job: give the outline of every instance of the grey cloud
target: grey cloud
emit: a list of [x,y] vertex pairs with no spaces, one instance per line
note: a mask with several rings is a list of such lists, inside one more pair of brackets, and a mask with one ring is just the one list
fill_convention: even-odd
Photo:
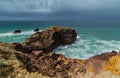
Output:
[[4,16],[5,18],[10,17],[8,18],[12,17],[16,18],[18,17],[22,19],[22,17],[38,17],[36,18],[41,17],[46,17],[47,20],[47,16],[57,18],[60,18],[57,16],[64,16],[62,17],[67,16],[65,17],[73,15],[83,16],[81,15],[86,16],[90,16],[88,15],[96,16],[101,14],[102,15],[107,15],[108,12],[110,14],[108,15],[115,13],[119,13],[120,11],[120,4],[119,6],[120,0],[0,0],[0,15],[3,19]]
[[51,12],[65,10],[75,10],[79,11],[82,10],[89,10],[104,9],[116,9],[120,7],[119,2],[120,4],[120,1],[118,0],[0,0],[0,11],[11,12]]

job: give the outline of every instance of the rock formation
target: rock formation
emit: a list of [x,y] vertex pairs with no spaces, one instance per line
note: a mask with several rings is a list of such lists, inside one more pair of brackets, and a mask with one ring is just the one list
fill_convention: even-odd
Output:
[[16,30],[12,33],[16,34],[17,33],[21,33],[21,30]]
[[[7,45],[0,44],[0,46],[6,46],[4,47],[0,47],[0,58],[1,58],[0,61],[4,62],[6,61],[1,60],[2,59],[6,59],[13,62],[14,58],[16,63],[18,59],[21,64],[16,68],[13,66],[14,70],[10,70],[13,72],[17,74],[16,70],[22,65],[22,68],[25,68],[29,73],[33,73],[38,72],[39,75],[40,73],[45,76],[60,78],[102,78],[120,78],[120,55],[119,53],[115,51],[102,53],[102,54],[94,56],[86,60],[74,59],[70,58],[66,58],[64,55],[60,54],[56,54],[53,52],[52,51],[59,46],[63,45],[61,46],[72,44],[76,39],[76,34],[75,30],[70,28],[56,27],[51,27],[53,28],[49,28],[44,31],[40,32],[38,32],[34,34],[25,40],[22,44],[18,43],[6,44]],[[8,50],[6,55],[6,51],[3,52],[3,50]],[[26,78],[21,75],[21,77],[24,78]],[[38,78],[41,76],[37,76]],[[9,47],[6,49],[4,48]],[[18,77],[17,75],[15,78]],[[30,78],[34,78],[34,75],[33,77]],[[10,58],[8,57],[9,55],[10,57]],[[20,70],[19,73],[21,73]],[[8,53],[10,52],[11,54]],[[14,66],[14,63],[12,63],[13,64]],[[9,63],[11,63],[10,61]],[[22,69],[21,71],[23,71]],[[25,76],[25,73],[24,74]]]
[[14,44],[14,47],[20,48],[19,50],[21,50],[21,47],[22,45],[22,52],[23,50],[23,49],[28,52],[31,52],[35,50],[41,50],[45,52],[50,52],[57,48],[59,46],[69,45],[70,44],[75,42],[76,38],[77,35],[75,30],[70,28],[60,27],[53,27],[49,28],[41,32],[36,32],[36,33],[32,35],[28,38],[21,44],[16,44],[16,47]]
[[[34,51],[30,54],[26,55],[23,53],[18,53],[20,52],[15,53],[18,59],[20,59],[24,64],[26,68],[29,72],[33,72],[38,71],[38,72],[51,77],[61,76],[63,78],[71,78],[72,75],[76,76],[77,78],[77,73],[81,73],[85,75],[88,72],[92,72],[97,75],[98,74],[102,72],[103,72],[105,66],[107,71],[107,66],[110,58],[113,56],[115,56],[119,54],[116,52],[106,53],[100,54],[102,55],[97,55],[93,57],[89,58],[91,59],[85,60],[74,59],[66,58],[64,55],[60,54],[56,54],[52,52],[46,53],[45,53],[41,51]],[[75,74],[72,74],[73,72]]]
[[34,32],[38,32],[39,30],[39,28],[35,28],[34,31]]

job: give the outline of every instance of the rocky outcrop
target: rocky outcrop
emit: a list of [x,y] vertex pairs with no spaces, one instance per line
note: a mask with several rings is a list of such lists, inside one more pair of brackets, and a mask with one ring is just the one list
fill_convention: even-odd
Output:
[[38,32],[39,30],[40,29],[36,27],[34,30],[34,32]]
[[22,46],[22,52],[23,50],[23,49],[28,52],[31,52],[35,50],[41,50],[45,52],[50,52],[57,48],[59,46],[69,45],[70,44],[75,42],[76,38],[77,35],[75,30],[70,28],[60,27],[53,27],[49,28],[41,32],[36,32],[36,33],[32,35],[28,38],[20,45],[21,44],[15,44],[13,45],[16,50],[16,47],[18,51],[18,49],[21,50],[21,46]]
[[86,60],[85,64],[89,70],[90,67],[91,69],[91,71],[95,73],[96,74],[97,74],[103,71],[104,67],[108,67],[107,66],[109,60],[112,56],[116,56],[118,53],[115,51],[111,51],[113,52],[107,52],[103,53],[100,55],[96,55],[92,57],[87,60]]
[[12,33],[16,34],[17,33],[21,33],[21,30],[16,30]]
[[[6,62],[6,59],[13,62],[13,59],[15,59],[15,63],[17,58],[21,64],[17,67],[19,68],[22,64],[22,68],[24,68],[30,73],[38,72],[38,74],[42,73],[42,75],[59,78],[101,78],[101,76],[104,78],[111,78],[109,77],[111,76],[104,76],[107,75],[112,75],[111,77],[118,75],[119,75],[120,75],[120,55],[119,53],[115,51],[102,53],[102,54],[94,56],[86,60],[74,59],[70,58],[66,58],[64,55],[60,54],[56,54],[53,52],[52,51],[59,46],[70,45],[68,44],[74,43],[74,42],[76,39],[76,34],[75,30],[70,28],[56,27],[51,27],[53,28],[49,28],[44,31],[40,32],[38,32],[34,34],[25,40],[22,44],[18,43],[13,43],[10,45],[5,47],[9,47],[9,49],[5,49],[7,50],[7,54],[6,51],[3,52],[4,49],[5,51],[4,47],[0,48],[0,58],[4,59]],[[11,54],[8,53],[8,50],[10,49],[13,48]],[[14,71],[18,70],[13,66],[15,70],[12,71]],[[5,45],[0,45],[0,46],[4,46]],[[23,76],[20,77],[24,78]],[[13,65],[15,64],[13,63],[12,63]],[[15,72],[16,74],[18,73],[16,72]],[[120,76],[118,76],[118,78],[120,77]],[[13,56],[14,58],[12,58]],[[20,71],[19,73],[21,73]],[[17,75],[16,77],[18,77]],[[39,76],[37,77],[39,78]]]
[[113,52],[109,53],[109,52],[94,56],[87,60],[83,60],[75,59],[66,58],[64,55],[60,54],[56,54],[52,52],[46,53],[45,53],[41,51],[33,51],[32,54],[25,55],[24,53],[18,53],[17,51],[16,55],[23,63],[24,61],[24,64],[26,68],[29,72],[33,72],[38,71],[38,72],[48,76],[53,77],[59,76],[63,78],[71,78],[73,74],[76,78],[78,74],[78,73],[82,73],[84,75],[88,73],[86,72],[92,72],[96,75],[104,71],[104,67],[107,67],[110,57],[111,59],[114,55],[115,56],[119,54],[117,52]]
[[[24,66],[23,67],[23,62],[20,62],[20,59],[16,58],[16,54],[14,53],[19,53],[19,52],[11,48],[11,45],[6,43],[1,43],[0,41],[0,78],[51,78],[47,76],[44,76],[40,73],[36,72],[28,72]],[[26,58],[21,59],[24,60],[26,60]],[[24,57],[26,55],[24,52]],[[20,53],[22,53],[21,51]]]
[[56,54],[52,52],[46,53],[45,53],[41,51],[35,51],[33,52],[32,53],[32,54],[25,55],[24,53],[18,53],[20,52],[15,53],[18,59],[20,59],[24,64],[26,68],[29,72],[33,72],[38,71],[38,72],[43,74],[44,75],[48,76],[53,77],[59,76],[63,78],[68,78],[72,76],[69,74],[74,72],[74,75],[77,75],[77,72],[83,73],[85,74],[86,73],[86,69],[83,61],[81,60],[66,58],[64,55],[60,54]]

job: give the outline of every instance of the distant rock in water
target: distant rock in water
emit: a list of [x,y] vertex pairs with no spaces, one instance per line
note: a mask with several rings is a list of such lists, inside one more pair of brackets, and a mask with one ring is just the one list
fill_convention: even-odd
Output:
[[35,28],[34,31],[34,32],[38,32],[39,30],[39,28]]
[[50,52],[57,48],[57,47],[62,45],[65,46],[63,45],[68,45],[75,42],[77,35],[76,31],[74,29],[62,27],[52,27],[50,28],[49,28],[41,32],[38,32],[32,35],[23,42],[22,45],[25,49],[29,50],[30,52],[34,50],[42,50],[46,52]]
[[12,33],[16,34],[17,33],[21,33],[21,30],[16,30]]

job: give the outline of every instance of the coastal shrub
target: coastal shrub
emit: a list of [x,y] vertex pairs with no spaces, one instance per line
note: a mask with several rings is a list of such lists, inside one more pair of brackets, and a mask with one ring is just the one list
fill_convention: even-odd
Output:
[[2,62],[0,62],[0,67],[4,67],[6,64]]
[[57,26],[49,26],[49,28],[55,28],[59,26]]

